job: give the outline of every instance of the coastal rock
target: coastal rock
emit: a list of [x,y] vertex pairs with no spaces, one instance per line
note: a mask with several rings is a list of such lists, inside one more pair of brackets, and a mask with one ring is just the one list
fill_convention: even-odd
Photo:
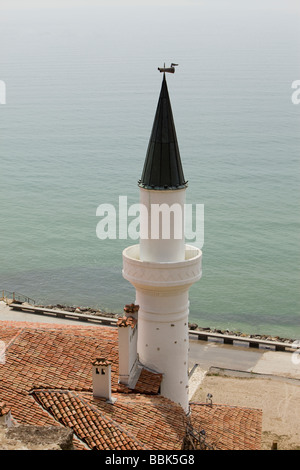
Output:
[[[294,339],[282,338],[278,336],[253,334],[247,333],[243,333],[239,331],[232,331],[228,329],[221,330],[216,328],[206,327],[202,327],[195,323],[189,323],[187,327],[191,330],[205,331],[215,333],[232,336],[239,337],[248,337],[254,339],[258,339],[271,341],[276,342],[276,341],[284,343],[291,344],[295,341]],[[103,311],[94,307],[82,307],[84,306],[76,307],[67,306],[60,304],[55,305],[51,305],[47,306],[43,305],[35,305],[38,307],[52,309],[57,310],[63,310],[67,312],[80,314],[92,315],[110,318],[118,318],[120,315],[120,313],[116,313],[108,312]]]
[[54,426],[43,426],[19,425],[18,426],[7,429],[2,428],[2,435],[0,426],[0,449],[3,450],[61,450],[73,450],[73,432],[70,428]]

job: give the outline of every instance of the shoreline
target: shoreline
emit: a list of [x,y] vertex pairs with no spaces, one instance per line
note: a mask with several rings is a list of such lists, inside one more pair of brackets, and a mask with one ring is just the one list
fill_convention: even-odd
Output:
[[[236,328],[229,328],[217,326],[213,327],[201,326],[197,323],[198,319],[191,319],[188,324],[190,330],[215,334],[225,336],[227,335],[231,337],[242,338],[247,338],[262,341],[275,342],[284,343],[298,348],[298,344],[295,346],[292,344],[299,341],[298,336],[293,337],[271,332],[267,333],[263,332],[263,333],[250,332],[246,333]],[[109,311],[109,309],[96,306],[82,306],[58,303],[57,304],[51,303],[48,304],[37,301],[37,302],[22,294],[17,294],[18,301],[21,303],[27,303],[32,306],[56,310],[56,309],[66,311],[66,312],[80,314],[80,313],[92,316],[100,316],[115,319],[123,315],[121,312],[115,312]],[[14,294],[14,293],[3,290],[2,295],[0,290],[0,299],[8,305],[12,302],[11,298],[3,294]]]
[[[237,338],[247,338],[263,340],[276,342],[280,342],[292,345],[296,341],[294,339],[283,337],[277,335],[261,334],[247,334],[240,331],[199,326],[198,324],[193,322],[194,323],[189,323],[189,329],[195,331],[199,331],[215,333],[221,334],[225,336],[234,336]],[[36,307],[48,308],[53,310],[57,309],[66,311],[67,312],[81,314],[79,313],[110,318],[117,318],[123,314],[119,313],[106,312],[102,310],[92,307],[88,307],[68,306],[61,304],[57,304],[45,305],[37,304]]]

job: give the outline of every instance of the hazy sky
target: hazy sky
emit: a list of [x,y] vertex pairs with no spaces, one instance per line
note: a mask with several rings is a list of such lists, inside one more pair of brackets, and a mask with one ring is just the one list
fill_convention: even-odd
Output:
[[55,8],[60,7],[79,7],[90,6],[113,5],[164,5],[185,5],[191,3],[198,3],[202,0],[0,0],[0,8],[14,8],[47,7]]
[[187,6],[190,5],[199,5],[204,4],[213,8],[268,8],[299,8],[299,0],[215,0],[0,0],[0,9],[23,8],[41,7],[45,8],[70,7],[82,7],[108,5],[121,5],[125,6],[133,5],[140,6],[147,5],[151,6],[156,5],[168,5],[171,7],[177,5]]
[[107,5],[149,5],[160,5],[164,4],[169,5],[184,5],[188,3],[198,3],[202,0],[0,0],[0,8],[15,8],[38,7],[77,7]]

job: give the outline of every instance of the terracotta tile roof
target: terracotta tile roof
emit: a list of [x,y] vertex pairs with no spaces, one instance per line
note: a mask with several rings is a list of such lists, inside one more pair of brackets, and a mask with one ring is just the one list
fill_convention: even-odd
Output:
[[144,368],[143,368],[134,389],[137,392],[147,394],[158,394],[160,389],[161,382],[163,377],[162,374],[158,373],[154,373]]
[[[114,394],[117,400],[112,407],[103,400],[96,401],[98,407],[105,411],[107,415],[113,417],[116,422],[138,439],[138,441],[151,450],[168,449],[181,449],[183,439],[185,432],[185,414],[183,410],[180,406],[161,396],[134,394],[127,395],[123,394]],[[95,403],[92,395],[86,393],[85,398]]]
[[[107,403],[105,399],[95,399],[91,393],[80,394],[75,392],[52,390],[33,390],[33,394],[38,402],[61,423],[73,429],[74,433],[92,449],[103,450],[114,450],[181,449],[182,441],[185,432],[184,421],[184,414],[182,409],[163,397],[147,398],[134,394],[128,396],[124,394],[115,394],[116,402],[112,405]],[[181,417],[181,425],[178,426],[178,412]]]
[[206,443],[216,449],[221,450],[259,450],[261,447],[262,411],[257,409],[243,408],[225,405],[212,405],[197,403],[190,403],[191,411],[191,420],[193,428],[199,430],[205,430],[206,439]]
[[1,330],[1,340],[5,342],[6,343],[6,347],[20,332],[20,328],[12,326],[8,327],[10,328],[5,328]]
[[[0,340],[5,342],[6,347],[4,364],[0,363],[0,402],[5,402],[10,409],[13,417],[20,424],[71,426],[79,440],[75,440],[74,444],[78,448],[118,448],[176,449],[181,449],[185,426],[185,417],[181,407],[163,397],[158,395],[162,375],[143,369],[134,390],[118,383],[118,331],[115,327],[48,324],[21,322],[8,322],[0,321]],[[203,405],[192,404],[192,414],[195,425],[206,429],[210,440],[217,443],[221,448],[242,447],[248,448],[257,444],[261,416],[257,411],[236,409],[214,405],[211,409]],[[92,396],[92,359],[106,357],[111,363],[112,394],[117,400],[113,405]]]
[[36,399],[57,421],[66,426],[71,428],[81,441],[85,442],[90,449],[101,450],[142,450],[144,447],[130,434],[104,411],[95,403],[87,401],[79,394],[75,392],[48,390],[37,390],[32,393]]
[[[42,408],[32,392],[33,389],[56,389],[68,393],[89,392],[92,401],[92,360],[96,358],[107,357],[111,363],[112,377],[112,392],[119,395],[123,394],[137,396],[137,392],[149,394],[157,393],[162,376],[148,371],[142,371],[134,391],[123,385],[118,383],[118,334],[117,329],[111,327],[87,326],[79,326],[22,323],[0,322],[0,339],[6,343],[6,362],[0,366],[0,400],[5,400],[9,404],[13,416],[17,422],[38,425],[58,425],[62,421],[57,420],[57,414],[46,412],[47,407]],[[125,445],[143,448],[144,444],[140,444],[136,437],[133,443]],[[143,399],[139,398],[137,403],[142,405]],[[118,398],[118,408],[122,400]],[[150,449],[151,444],[147,442]],[[67,421],[64,425],[69,425]]]

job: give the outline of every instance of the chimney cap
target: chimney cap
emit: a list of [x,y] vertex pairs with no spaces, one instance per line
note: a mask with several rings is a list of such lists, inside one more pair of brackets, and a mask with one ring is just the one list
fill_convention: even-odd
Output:
[[92,361],[92,365],[95,366],[107,366],[111,365],[111,363],[108,359],[104,358],[96,358]]
[[134,318],[130,316],[129,317],[125,316],[121,317],[119,317],[117,322],[117,326],[120,327],[124,327],[131,326],[131,328],[134,328],[137,322],[138,321]]
[[139,308],[139,305],[137,305],[133,303],[132,304],[128,304],[124,306],[124,312],[129,313],[134,313],[138,312]]

